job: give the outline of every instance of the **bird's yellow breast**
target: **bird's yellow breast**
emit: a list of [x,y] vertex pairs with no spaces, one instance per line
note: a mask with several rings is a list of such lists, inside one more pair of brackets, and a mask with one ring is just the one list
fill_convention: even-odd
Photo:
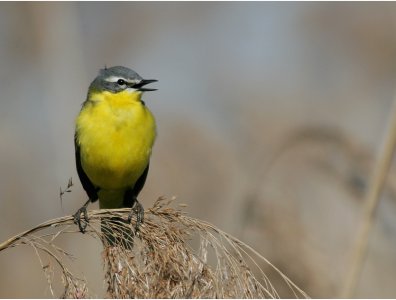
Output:
[[82,167],[93,184],[103,189],[115,190],[133,186],[149,163],[152,148],[156,135],[156,127],[154,117],[148,109],[140,100],[141,92],[134,92],[124,91],[116,94],[108,92],[92,93],[82,109],[76,121],[76,132],[77,142],[80,147],[80,152]]

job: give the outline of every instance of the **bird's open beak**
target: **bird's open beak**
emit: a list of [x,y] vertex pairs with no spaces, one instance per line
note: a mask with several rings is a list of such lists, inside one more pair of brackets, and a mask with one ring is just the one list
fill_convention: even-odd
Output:
[[158,89],[146,88],[142,87],[150,83],[156,82],[159,80],[151,79],[143,79],[143,80],[133,86],[133,88],[137,88],[136,89],[143,92],[148,91],[155,91]]

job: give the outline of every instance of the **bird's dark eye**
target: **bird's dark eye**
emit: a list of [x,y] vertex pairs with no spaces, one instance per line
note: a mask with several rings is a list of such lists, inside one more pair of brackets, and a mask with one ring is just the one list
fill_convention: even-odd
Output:
[[126,84],[125,80],[121,79],[118,79],[117,83],[119,84],[117,85],[125,85]]

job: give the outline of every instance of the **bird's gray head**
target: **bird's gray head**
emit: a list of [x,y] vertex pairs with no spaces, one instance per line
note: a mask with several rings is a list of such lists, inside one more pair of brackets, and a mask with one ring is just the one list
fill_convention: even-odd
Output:
[[157,89],[144,88],[145,85],[157,81],[153,79],[144,79],[134,71],[128,68],[121,66],[113,66],[115,67],[105,68],[100,70],[99,74],[90,85],[89,90],[90,92],[95,91],[108,91],[112,93],[117,93],[123,91],[127,89],[139,91],[143,92],[146,91],[154,91]]

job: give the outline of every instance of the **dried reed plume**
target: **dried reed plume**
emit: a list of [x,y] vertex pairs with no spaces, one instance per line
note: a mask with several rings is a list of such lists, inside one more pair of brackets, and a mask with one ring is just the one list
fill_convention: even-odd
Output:
[[[308,296],[280,271],[252,248],[235,238],[206,222],[186,216],[179,208],[170,208],[172,200],[159,198],[152,207],[146,211],[144,223],[140,227],[140,231],[134,238],[133,247],[125,247],[124,243],[130,243],[130,239],[125,240],[126,232],[133,232],[135,219],[129,226],[122,222],[118,225],[112,222],[111,227],[117,241],[117,246],[110,246],[100,229],[106,219],[118,220],[127,218],[129,209],[89,211],[89,223],[87,229],[87,234],[102,241],[104,248],[102,255],[107,286],[107,296],[111,298],[279,298],[278,293],[262,270],[262,266],[268,265],[278,273],[297,298]],[[54,264],[44,264],[43,254],[47,255],[60,268],[64,293],[59,296],[67,298],[84,298],[89,297],[87,281],[78,277],[68,269],[66,260],[73,257],[55,244],[59,236],[69,233],[79,233],[71,215],[49,221],[22,233],[0,244],[0,251],[5,249],[22,245],[30,245],[36,253],[47,278],[50,292],[56,297],[53,287],[55,280]],[[53,233],[42,233],[48,228],[57,228]]]

